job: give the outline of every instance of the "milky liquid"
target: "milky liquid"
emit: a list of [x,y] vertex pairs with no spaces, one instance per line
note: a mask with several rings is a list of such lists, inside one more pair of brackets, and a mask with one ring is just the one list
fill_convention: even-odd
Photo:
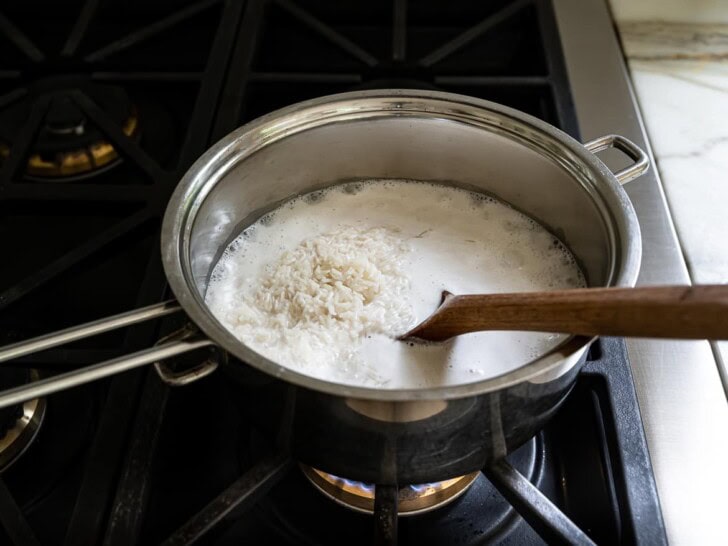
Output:
[[[568,249],[541,225],[499,201],[483,195],[451,187],[420,182],[386,180],[347,184],[295,198],[249,227],[229,247],[215,268],[205,300],[213,313],[237,337],[265,356],[282,358],[281,365],[315,377],[348,384],[386,388],[424,388],[467,383],[497,376],[519,367],[562,342],[567,336],[534,332],[481,332],[463,335],[441,344],[419,345],[396,341],[396,337],[431,314],[439,305],[443,289],[456,294],[538,291],[586,286],[584,278]],[[241,301],[258,288],[260,280],[281,255],[313,237],[348,229],[386,228],[400,237],[408,250],[399,258],[409,286],[402,295],[411,310],[409,324],[400,324],[395,332],[365,334],[354,340],[335,337],[317,354],[296,358],[295,352],[283,352],[249,338],[244,326],[234,320]]]

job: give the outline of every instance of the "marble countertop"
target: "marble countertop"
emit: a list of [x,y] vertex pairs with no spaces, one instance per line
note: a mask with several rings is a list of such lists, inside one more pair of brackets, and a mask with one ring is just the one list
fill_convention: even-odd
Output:
[[[693,2],[612,0],[612,8],[637,95],[671,212],[693,283],[728,283],[728,1],[704,0]],[[728,342],[712,344],[724,384],[728,393]]]
[[[631,74],[635,92],[688,270],[692,283],[728,283],[728,3],[724,0],[609,0]],[[718,475],[711,471],[703,473],[686,472],[674,474],[675,469],[665,464],[653,465],[663,486],[660,494],[663,512],[672,518],[666,522],[671,544],[725,544],[726,535],[714,521],[720,515],[726,474]],[[675,449],[690,460],[707,460],[701,435],[719,432],[711,429],[710,416],[702,415],[707,423],[695,423],[693,439],[673,438]],[[728,342],[711,344],[724,387],[728,393]],[[667,423],[663,429],[679,430]],[[663,475],[667,467],[673,474]],[[669,410],[680,412],[680,406]],[[662,460],[670,455],[660,453]]]

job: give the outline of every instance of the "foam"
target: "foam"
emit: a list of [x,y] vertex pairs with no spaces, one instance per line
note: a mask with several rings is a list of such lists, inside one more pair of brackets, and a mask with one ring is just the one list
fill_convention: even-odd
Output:
[[[537,222],[492,197],[452,187],[416,181],[378,180],[343,184],[292,199],[244,230],[226,250],[214,269],[205,300],[216,317],[239,338],[260,353],[302,373],[338,382],[387,388],[422,388],[471,382],[499,375],[518,367],[560,343],[567,336],[532,332],[482,332],[465,335],[446,343],[423,346],[398,342],[395,338],[426,317],[438,306],[442,290],[458,293],[518,292],[585,286],[584,277],[566,246]],[[409,283],[400,293],[410,312],[406,321],[390,322],[387,333],[372,328],[359,331],[355,337],[334,335],[328,343],[307,343],[302,351],[301,340],[284,335],[265,340],[241,320],[241,304],[249,305],[264,279],[284,253],[289,253],[315,238],[353,230],[363,231],[381,227],[402,240],[398,258]],[[261,309],[247,309],[251,313],[260,313]]]

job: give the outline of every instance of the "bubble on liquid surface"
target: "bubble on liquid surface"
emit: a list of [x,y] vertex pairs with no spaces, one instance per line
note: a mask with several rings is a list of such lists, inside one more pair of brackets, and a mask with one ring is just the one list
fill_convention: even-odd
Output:
[[[274,358],[278,347],[247,338],[246,321],[260,310],[250,309],[242,312],[240,307],[279,256],[311,237],[356,226],[360,228],[386,227],[413,248],[404,259],[411,287],[402,295],[414,310],[415,318],[410,328],[431,314],[438,305],[443,288],[456,293],[496,293],[569,288],[586,285],[574,259],[562,241],[529,217],[493,197],[431,182],[375,180],[347,183],[293,198],[243,231],[227,249],[213,270],[206,300],[213,313],[238,337],[260,352]],[[542,355],[566,337],[534,332],[486,332],[465,335],[446,343],[428,344],[395,341],[397,331],[388,336],[367,332],[359,339],[346,338],[340,345],[302,347],[291,360],[279,363],[298,372],[337,382],[381,388],[426,388],[478,381],[510,371]]]

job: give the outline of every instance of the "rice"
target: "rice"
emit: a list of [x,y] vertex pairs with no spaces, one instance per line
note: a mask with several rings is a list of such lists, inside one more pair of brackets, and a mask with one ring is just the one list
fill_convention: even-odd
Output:
[[237,294],[232,305],[219,299],[209,302],[216,316],[223,310],[225,324],[237,337],[260,353],[277,362],[296,362],[298,367],[330,367],[333,363],[345,375],[361,373],[362,362],[355,356],[363,339],[373,333],[395,337],[407,331],[414,321],[413,310],[407,295],[411,283],[403,270],[403,257],[411,250],[406,241],[394,231],[387,228],[346,227],[334,233],[327,233],[303,240],[299,245],[284,253],[273,263],[267,265],[256,286],[251,286]]

